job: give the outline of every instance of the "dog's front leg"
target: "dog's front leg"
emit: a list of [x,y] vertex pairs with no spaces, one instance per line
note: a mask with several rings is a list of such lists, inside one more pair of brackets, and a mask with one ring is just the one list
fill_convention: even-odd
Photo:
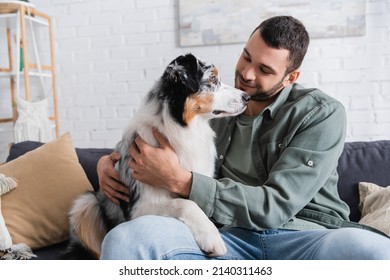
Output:
[[175,198],[170,206],[165,208],[165,210],[170,212],[169,215],[174,217],[180,220],[185,223],[189,227],[193,234],[197,243],[201,250],[205,252],[210,256],[214,257],[221,256],[225,254],[227,250],[218,230],[196,203],[190,200],[178,198]]

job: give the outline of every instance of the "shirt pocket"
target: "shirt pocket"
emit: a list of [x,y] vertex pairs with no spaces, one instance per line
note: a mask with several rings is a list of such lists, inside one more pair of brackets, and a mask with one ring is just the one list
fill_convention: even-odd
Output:
[[267,144],[266,158],[265,156],[266,163],[265,161],[267,171],[269,172],[279,158],[281,153],[282,153],[284,146],[283,147],[283,142],[282,140],[270,143]]

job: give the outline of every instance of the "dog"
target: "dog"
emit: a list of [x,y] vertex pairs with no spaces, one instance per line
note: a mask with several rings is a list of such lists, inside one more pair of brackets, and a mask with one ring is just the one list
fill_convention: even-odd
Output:
[[214,143],[214,133],[209,124],[209,120],[213,118],[238,115],[244,111],[250,99],[246,93],[221,83],[218,70],[213,64],[205,62],[189,53],[176,58],[167,66],[163,74],[148,93],[138,111],[124,131],[122,138],[115,149],[122,156],[116,167],[124,184],[129,188],[129,203],[122,201],[119,206],[113,202],[100,190],[95,193],[87,193],[76,199],[69,213],[70,229],[70,243],[64,256],[65,259],[99,259],[102,241],[107,232],[120,223],[145,215],[157,215],[174,217],[183,222],[190,228],[200,249],[210,256],[223,256],[226,252],[226,248],[217,228],[193,201],[181,198],[162,188],[152,187],[134,180],[131,175],[132,170],[128,166],[130,159],[129,148],[138,135],[147,143],[154,146],[159,146],[153,135],[153,129],[156,129],[165,136],[176,153],[182,166],[188,170],[212,177],[214,173],[216,150]]

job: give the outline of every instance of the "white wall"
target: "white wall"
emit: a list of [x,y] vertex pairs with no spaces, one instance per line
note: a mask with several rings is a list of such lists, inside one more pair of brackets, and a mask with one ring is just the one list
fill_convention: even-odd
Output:
[[[38,9],[53,16],[59,100],[60,124],[61,133],[71,131],[76,147],[113,147],[120,137],[122,130],[133,113],[142,97],[161,74],[167,63],[179,54],[190,52],[211,61],[219,67],[224,82],[232,85],[235,64],[244,44],[182,48],[178,46],[178,15],[177,0],[111,0],[32,0]],[[365,36],[327,39],[312,39],[299,82],[307,87],[318,87],[341,101],[347,109],[348,119],[348,141],[390,139],[390,0],[367,0],[366,11],[366,32]],[[13,141],[12,125],[0,125],[0,162],[4,161],[8,152],[8,144]],[[0,100],[0,114],[10,105]],[[4,98],[4,81],[0,81],[0,98]],[[0,54],[0,59],[4,59],[4,54]]]

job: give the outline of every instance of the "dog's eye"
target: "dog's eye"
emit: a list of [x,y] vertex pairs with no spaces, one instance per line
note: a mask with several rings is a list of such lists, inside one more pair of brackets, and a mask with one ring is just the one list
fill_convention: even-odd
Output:
[[217,77],[214,75],[213,75],[209,77],[209,82],[212,83],[216,84],[218,81]]

